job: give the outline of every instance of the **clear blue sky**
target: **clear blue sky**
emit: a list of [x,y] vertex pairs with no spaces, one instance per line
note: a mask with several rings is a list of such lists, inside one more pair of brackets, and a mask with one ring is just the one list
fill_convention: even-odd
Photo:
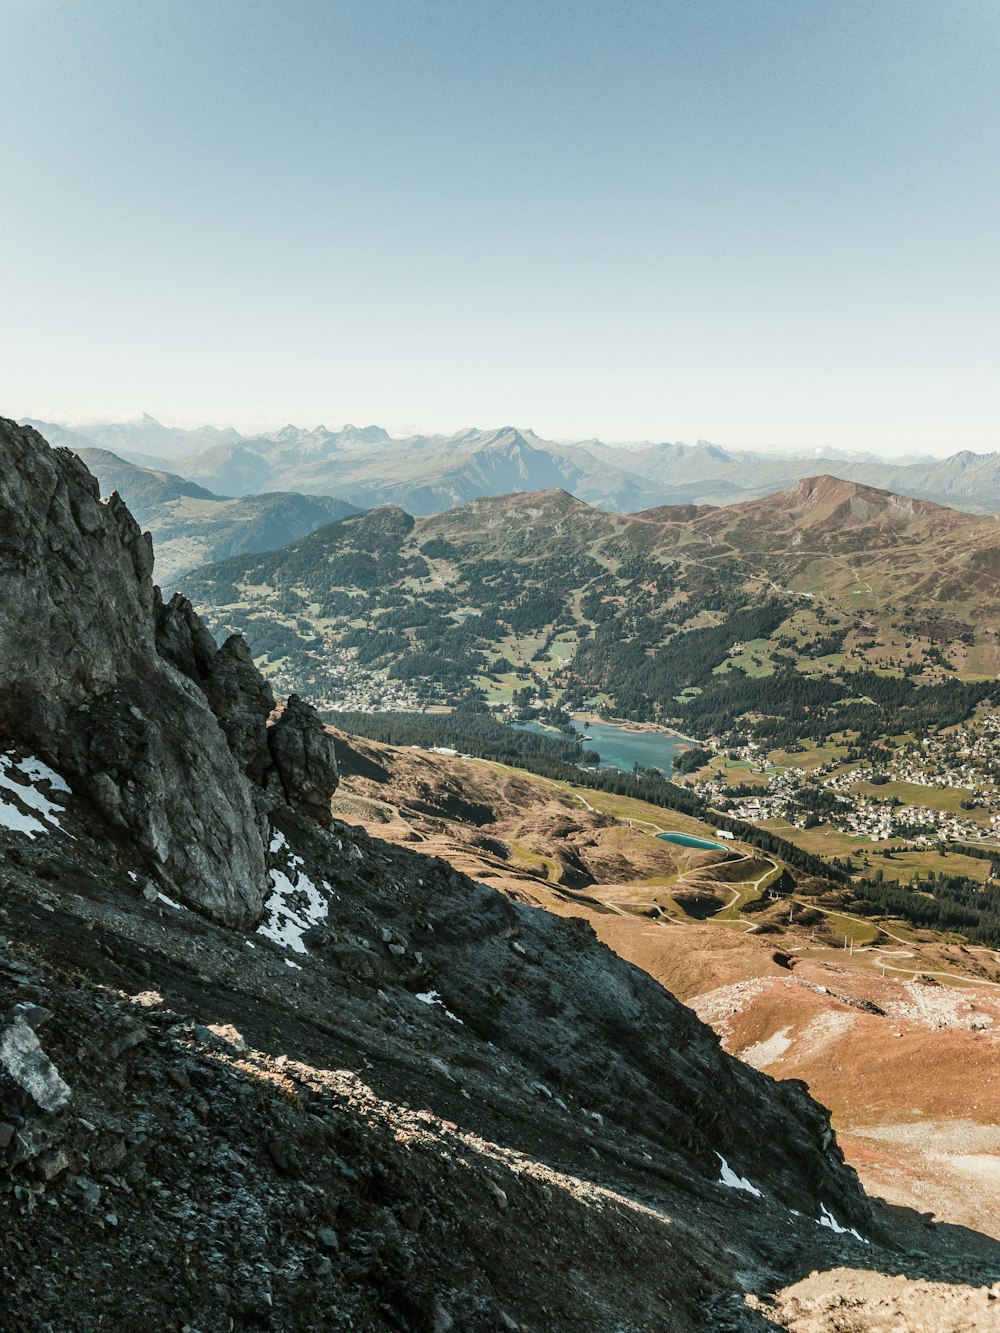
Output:
[[5,191],[0,217],[0,412],[16,416],[149,412],[175,422],[377,421],[396,431],[515,423],[555,437],[711,439],[730,446],[838,446],[895,452],[999,447],[1000,7],[992,0],[494,0],[0,0],[0,164]]

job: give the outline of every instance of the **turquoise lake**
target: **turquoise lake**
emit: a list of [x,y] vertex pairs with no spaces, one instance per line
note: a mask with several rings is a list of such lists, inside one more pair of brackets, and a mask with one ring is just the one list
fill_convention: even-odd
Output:
[[[581,722],[573,722],[576,732],[589,738],[583,742],[585,748],[596,750],[600,756],[600,768],[631,772],[636,763],[645,768],[656,769],[668,777],[672,774],[674,753],[690,747],[691,742],[660,732],[638,732],[603,722],[596,722],[585,725]],[[535,722],[514,723],[516,728],[554,736],[558,733]]]

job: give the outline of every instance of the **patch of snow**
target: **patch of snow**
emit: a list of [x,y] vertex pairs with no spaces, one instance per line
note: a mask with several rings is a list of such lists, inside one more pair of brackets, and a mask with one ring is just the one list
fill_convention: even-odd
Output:
[[127,873],[128,877],[133,883],[137,883],[139,878],[136,872],[130,869]]
[[[62,828],[58,816],[63,809],[32,784],[45,782],[53,792],[70,794],[70,789],[63,779],[35,756],[15,761],[11,754],[0,754],[0,788],[13,793],[19,804],[0,799],[0,826],[24,834],[33,840],[38,833],[46,833],[50,831],[46,824],[56,828]],[[12,771],[21,774],[28,782],[16,781],[9,775]]]
[[738,1176],[730,1167],[725,1158],[720,1153],[715,1152],[721,1164],[721,1170],[719,1183],[727,1187],[745,1191],[758,1198],[762,1197],[762,1192],[746,1178]]
[[0,827],[16,832],[22,833],[32,839],[39,833],[45,833],[49,831],[47,827],[32,817],[23,813],[16,807],[0,800]]
[[179,910],[187,910],[182,904],[170,898],[162,892],[157,892],[157,900],[164,902],[166,904],[172,908]]
[[820,1217],[816,1220],[819,1225],[827,1228],[837,1234],[850,1234],[863,1243],[870,1243],[855,1229],[842,1226],[825,1203],[820,1202]]
[[311,928],[327,917],[329,910],[329,887],[324,883],[325,894],[317,887],[305,872],[303,859],[289,852],[287,859],[288,871],[273,869],[269,872],[273,890],[263,905],[269,916],[256,930],[280,946],[301,954],[307,952],[302,936]]
[[287,958],[283,960],[286,966],[293,969],[298,970],[302,970],[301,965]]
[[269,846],[270,853],[276,853],[284,848],[288,846],[287,841],[284,835],[281,831],[275,830]]
[[437,991],[430,991],[423,993],[418,993],[414,996],[417,1000],[429,1005],[437,1005],[441,1007],[447,1017],[460,1025],[464,1026],[464,1022],[456,1015],[446,1007]]
[[62,777],[36,757],[29,757],[21,760],[15,765],[16,769],[24,774],[31,782],[44,781],[48,783],[53,790],[67,795],[71,794],[71,789]]
[[246,946],[252,949],[256,949],[256,945],[251,941],[247,940],[243,942],[247,945]]

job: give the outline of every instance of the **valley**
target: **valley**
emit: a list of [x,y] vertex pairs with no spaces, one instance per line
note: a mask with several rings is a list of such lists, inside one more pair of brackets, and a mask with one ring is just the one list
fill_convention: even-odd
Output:
[[[594,510],[562,492],[499,497],[423,520],[390,508],[348,518],[278,552],[216,564],[190,575],[183,585],[217,632],[246,632],[272,682],[318,695],[327,716],[383,740],[374,716],[392,712],[403,740],[407,716],[437,720],[441,746],[487,755],[460,720],[473,712],[560,732],[596,717],[671,728],[695,740],[673,777],[710,819],[726,816],[777,834],[849,880],[865,911],[891,910],[916,924],[965,932],[982,944],[1000,943],[1000,892],[993,877],[1000,853],[996,683],[995,584],[982,573],[1000,550],[999,523],[822,477],[749,505],[659,510],[627,517]],[[656,746],[626,761],[603,755],[604,764],[666,768]],[[602,748],[591,739],[579,750],[577,762],[589,762]]]
[[997,1233],[993,1202],[1000,1161],[1000,1080],[995,1069],[1000,1018],[1000,954],[884,917],[874,919],[824,907],[821,887],[739,840],[719,851],[662,842],[654,834],[665,829],[711,843],[716,835],[711,825],[637,801],[549,781],[508,767],[386,746],[337,733],[343,779],[334,806],[341,817],[426,856],[443,857],[480,882],[556,915],[583,917],[608,946],[667,986],[717,1030],[727,1050],[779,1078],[802,1078],[827,1106],[850,1159],[868,1189],[896,1203],[931,1210],[938,1218]]
[[199,566],[232,555],[273,549],[357,511],[350,503],[327,496],[274,492],[233,498],[218,495],[167,470],[136,466],[107,450],[79,447],[78,454],[99,481],[103,495],[119,494],[144,528],[154,535],[157,581],[167,590],[177,578]]

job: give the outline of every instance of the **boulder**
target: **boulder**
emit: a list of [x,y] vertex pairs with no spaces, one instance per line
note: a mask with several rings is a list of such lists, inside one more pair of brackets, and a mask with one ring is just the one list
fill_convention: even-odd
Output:
[[33,1029],[21,1014],[17,1014],[0,1028],[0,1070],[34,1101],[43,1112],[54,1112],[63,1108],[71,1099],[71,1091],[43,1049]]

